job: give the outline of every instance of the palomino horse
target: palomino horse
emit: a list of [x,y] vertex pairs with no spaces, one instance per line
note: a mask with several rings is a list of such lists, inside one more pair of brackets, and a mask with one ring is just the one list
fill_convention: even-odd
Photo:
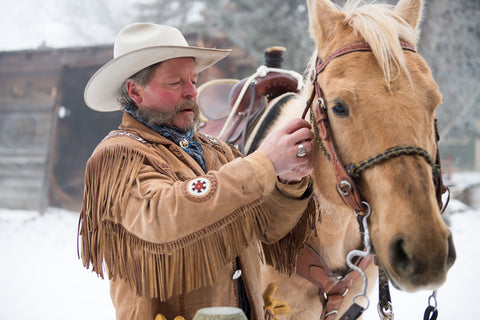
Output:
[[[374,281],[368,281],[368,288],[364,288],[362,278],[352,272],[346,258],[350,251],[364,248],[357,217],[362,221],[363,232],[370,237],[375,254],[375,265],[370,255],[356,261],[368,278],[375,279],[378,264],[383,281],[388,278],[396,288],[407,291],[434,290],[445,282],[447,272],[455,260],[455,251],[451,234],[441,217],[441,180],[435,122],[435,109],[441,100],[441,95],[426,63],[416,51],[417,35],[422,6],[421,0],[400,0],[395,8],[379,4],[359,5],[360,1],[348,1],[342,11],[329,0],[307,0],[311,35],[316,46],[312,61],[306,72],[306,83],[299,95],[283,104],[281,111],[274,121],[268,122],[269,130],[282,125],[288,120],[308,114],[317,140],[313,145],[314,169],[312,173],[315,196],[319,213],[315,232],[299,256],[295,270],[281,273],[271,266],[263,266],[263,284],[276,283],[275,299],[286,301],[292,312],[284,319],[339,319],[351,305],[366,304],[357,294],[370,290]],[[382,313],[388,312],[388,304],[381,305]]]
[[[313,253],[321,257],[326,274],[341,275],[347,271],[346,256],[352,250],[362,248],[362,242],[353,206],[360,215],[363,208],[358,208],[358,199],[348,200],[360,195],[372,210],[368,218],[371,241],[377,260],[394,286],[402,290],[409,291],[438,288],[445,281],[447,272],[455,260],[455,251],[451,234],[441,217],[434,180],[435,157],[438,157],[435,127],[435,109],[441,101],[441,95],[426,63],[415,50],[422,5],[421,0],[400,0],[394,9],[384,5],[372,4],[360,6],[358,1],[349,1],[342,10],[328,0],[307,0],[311,35],[316,46],[313,62],[306,73],[310,78],[298,98],[286,104],[274,127],[301,115],[306,106],[311,102],[312,122],[319,144],[315,143],[312,152],[314,160],[313,182],[320,213],[315,235],[307,242]],[[362,278],[358,277],[345,295],[344,300],[332,309],[325,311],[328,301],[338,297],[321,296],[328,288],[321,290],[304,276],[282,274],[266,266],[263,273],[265,285],[272,282],[278,285],[276,297],[287,302],[292,309],[288,319],[338,319],[354,301],[354,296],[361,292]],[[361,164],[353,167],[362,167],[354,181],[350,177],[339,179],[342,170],[332,165],[336,157],[340,164]],[[339,194],[344,193],[343,183],[349,187],[350,182],[358,188],[343,201]],[[376,264],[372,263],[365,270],[368,277],[374,277],[377,272]],[[311,264],[306,271],[314,278],[316,264]],[[413,153],[393,151],[402,149],[417,150]],[[334,147],[337,154],[331,152]]]

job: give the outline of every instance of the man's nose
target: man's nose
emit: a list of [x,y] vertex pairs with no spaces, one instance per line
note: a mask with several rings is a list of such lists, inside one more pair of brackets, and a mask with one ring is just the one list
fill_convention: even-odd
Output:
[[185,85],[184,92],[184,96],[183,98],[187,99],[191,98],[196,99],[197,95],[197,89],[194,83],[189,82]]

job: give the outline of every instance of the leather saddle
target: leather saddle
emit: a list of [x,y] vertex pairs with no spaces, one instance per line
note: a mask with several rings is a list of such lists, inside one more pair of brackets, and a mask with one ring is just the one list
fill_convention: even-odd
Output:
[[200,118],[199,131],[234,145],[244,154],[248,154],[248,149],[245,148],[247,140],[260,124],[260,119],[266,119],[265,114],[270,111],[282,95],[289,93],[298,93],[303,85],[303,79],[301,75],[294,71],[282,69],[281,64],[285,47],[273,47],[265,50],[265,65],[260,66],[254,74],[241,80],[233,79],[222,79],[209,81],[198,87],[198,101],[200,109]]

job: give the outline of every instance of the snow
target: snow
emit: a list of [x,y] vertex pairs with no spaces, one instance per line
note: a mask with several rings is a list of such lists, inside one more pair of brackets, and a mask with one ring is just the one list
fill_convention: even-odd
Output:
[[[477,289],[480,281],[475,276],[477,267],[480,263],[477,234],[480,229],[480,210],[467,210],[462,212],[457,212],[450,216],[450,222],[457,255],[457,260],[450,270],[448,274],[446,283],[438,290],[437,296],[439,319],[478,319],[475,312],[474,307],[480,300],[480,293]],[[423,319],[423,314],[425,309],[428,305],[428,298],[432,292],[423,291],[414,293],[407,293],[396,290],[390,286],[395,317],[398,320]],[[378,291],[376,290],[369,296],[371,303],[370,307],[366,312],[365,319],[378,319],[376,308],[378,300]]]
[[[34,319],[39,320],[114,319],[114,310],[110,298],[107,280],[102,280],[89,270],[84,268],[77,256],[77,242],[78,213],[50,207],[44,214],[32,211],[24,211],[0,209],[0,255],[1,259],[0,272],[0,320]],[[475,276],[476,269],[480,262],[477,233],[480,228],[480,209],[473,209],[452,198],[449,207],[448,218],[453,234],[457,252],[457,259],[448,276],[447,281],[439,290],[437,295],[439,315],[439,319],[476,319],[474,307],[480,300],[479,282]],[[431,292],[404,293],[391,288],[393,308],[396,320],[422,319]],[[458,186],[475,185],[480,182],[480,172],[453,175],[451,182]],[[377,292],[370,294],[370,307],[365,313],[364,319],[379,319],[376,310],[378,299]]]
[[76,237],[78,221],[78,214],[63,210],[51,208],[41,216],[38,212],[26,211],[16,211],[0,209],[0,253],[1,258],[0,273],[0,319],[5,320],[28,319],[48,320],[63,319],[75,320],[94,319],[114,319],[114,310],[110,298],[108,288],[108,281],[100,279],[93,273],[83,267],[76,253]]

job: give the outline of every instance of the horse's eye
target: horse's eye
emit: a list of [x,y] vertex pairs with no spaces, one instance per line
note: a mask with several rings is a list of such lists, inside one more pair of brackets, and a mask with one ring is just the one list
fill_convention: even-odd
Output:
[[349,116],[349,111],[348,106],[342,103],[337,103],[331,108],[334,114],[341,117],[345,117]]

